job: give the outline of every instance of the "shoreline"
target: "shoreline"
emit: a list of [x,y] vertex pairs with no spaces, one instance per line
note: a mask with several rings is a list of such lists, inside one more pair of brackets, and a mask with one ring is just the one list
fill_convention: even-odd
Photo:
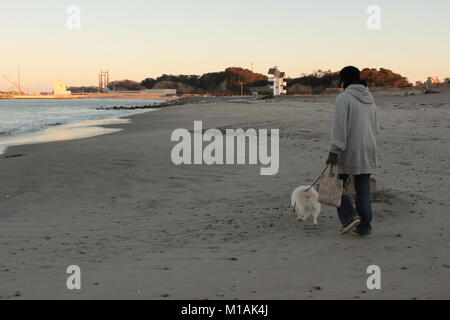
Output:
[[43,95],[24,95],[4,96],[0,96],[0,100],[78,100],[101,99],[121,99],[128,100],[126,99],[147,100],[174,100],[178,98],[176,97],[163,95],[141,94],[72,94],[74,95],[65,96]]
[[71,122],[49,124],[41,129],[9,134],[4,132],[0,132],[0,156],[4,155],[7,150],[12,147],[22,145],[37,144],[81,139],[117,132],[112,126],[127,123],[128,117],[157,110],[163,108],[174,105],[178,105],[177,100],[167,100],[153,105],[103,108],[105,107],[97,108],[97,110],[115,110],[119,111],[128,110],[135,112],[127,115],[121,115],[114,117],[109,116],[105,118]]
[[34,145],[37,144],[75,140],[82,139],[119,132],[124,129],[115,129],[114,127],[118,125],[127,124],[131,123],[131,120],[128,120],[125,115],[124,117],[112,118],[97,120],[91,120],[80,122],[61,124],[50,126],[45,129],[37,131],[21,133],[8,136],[0,137],[0,156],[8,157],[7,153],[8,149],[18,146]]
[[[10,147],[6,153],[23,155],[13,159],[0,158],[0,256],[0,299],[252,299],[425,299],[450,297],[447,281],[450,271],[450,220],[448,216],[450,175],[443,160],[449,157],[447,119],[450,115],[450,94],[431,97],[410,97],[378,96],[381,128],[380,145],[380,169],[376,181],[389,200],[374,203],[374,238],[366,241],[338,235],[339,225],[334,208],[324,207],[317,228],[298,223],[289,205],[290,194],[297,185],[312,183],[322,168],[328,145],[334,96],[247,102],[237,101],[188,104],[129,116],[133,123],[116,125],[123,131],[84,139]],[[179,128],[191,129],[195,120],[203,120],[205,128],[280,128],[280,174],[272,177],[259,176],[259,166],[174,166],[170,160],[172,131]],[[82,270],[82,291],[72,292],[65,289],[66,267],[78,264]],[[367,269],[368,265],[380,265],[383,278],[381,291],[367,291]]]

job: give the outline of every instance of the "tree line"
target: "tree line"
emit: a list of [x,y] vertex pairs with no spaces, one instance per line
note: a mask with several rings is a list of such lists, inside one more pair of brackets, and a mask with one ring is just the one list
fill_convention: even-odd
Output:
[[[247,69],[231,67],[221,72],[206,73],[202,75],[174,75],[164,74],[156,78],[147,78],[140,82],[131,80],[112,81],[107,88],[112,91],[138,91],[148,89],[176,89],[181,94],[239,94],[243,88],[245,94],[255,91],[261,91],[270,92],[268,80],[267,76],[253,72]],[[331,88],[339,88],[339,73],[337,72],[319,70],[309,74],[302,74],[300,77],[287,79],[288,85],[288,93],[294,94],[301,93],[322,93]],[[370,68],[362,69],[362,78],[367,81],[368,86],[373,87],[397,87],[401,88],[413,86],[408,79],[390,70],[383,68],[378,69]],[[75,93],[82,93],[97,92],[99,88],[93,87],[71,87],[70,90]]]

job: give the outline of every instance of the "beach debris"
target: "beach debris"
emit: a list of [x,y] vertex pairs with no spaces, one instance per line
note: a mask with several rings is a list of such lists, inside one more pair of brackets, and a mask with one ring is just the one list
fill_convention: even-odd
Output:
[[232,103],[247,104],[254,104],[254,102],[250,100],[244,100],[240,99],[242,100],[232,100],[228,101],[228,103]]
[[104,107],[100,107],[95,110],[133,110],[154,109],[158,109],[171,106],[175,106],[185,104],[179,100],[174,100],[172,101],[168,101],[160,103],[149,105],[128,106],[122,106]]
[[313,289],[317,291],[321,291],[324,289],[320,286],[314,286]]
[[441,92],[429,89],[424,89],[423,92],[425,94],[437,94]]
[[25,155],[23,154],[11,154],[13,155],[9,155],[4,157],[5,159],[14,158],[22,157]]

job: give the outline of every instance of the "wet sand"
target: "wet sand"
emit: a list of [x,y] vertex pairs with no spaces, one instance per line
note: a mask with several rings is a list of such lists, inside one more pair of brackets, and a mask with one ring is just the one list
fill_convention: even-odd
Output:
[[[381,131],[379,139],[380,167],[376,182],[383,196],[374,206],[374,239],[363,240],[338,235],[339,223],[334,209],[325,206],[317,228],[298,222],[289,205],[291,191],[297,186],[313,182],[321,170],[327,154],[334,96],[308,97],[242,103],[214,102],[172,107],[132,117],[132,123],[112,126],[124,131],[80,140],[10,147],[0,160],[0,298],[5,299],[366,299],[425,299],[450,298],[450,219],[449,215],[450,93],[404,97],[394,93],[377,93]],[[192,129],[194,120],[203,120],[204,128],[255,128],[280,129],[280,173],[275,176],[259,176],[259,166],[174,166],[170,160],[172,130],[179,128]],[[79,265],[82,270],[82,291],[67,291],[65,269],[70,265]],[[369,291],[366,286],[368,265],[379,265],[382,270],[382,291]]]

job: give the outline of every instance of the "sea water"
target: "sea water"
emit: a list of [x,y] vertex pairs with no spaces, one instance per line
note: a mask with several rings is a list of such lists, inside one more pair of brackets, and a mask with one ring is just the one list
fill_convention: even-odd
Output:
[[100,108],[141,106],[146,105],[156,105],[163,101],[151,100],[97,99],[53,99],[51,100],[0,100],[0,155],[9,146],[33,143],[76,139],[101,134],[111,133],[118,130],[100,127],[104,125],[127,122],[118,118],[148,111],[150,109],[128,110],[96,110]]
[[144,110],[97,110],[97,108],[104,107],[125,106],[125,107],[156,104],[162,102],[154,100],[134,100],[112,99],[54,99],[50,100],[0,100],[0,136],[43,130],[49,127],[64,124],[82,122],[90,120],[98,120],[112,118],[116,118],[138,113]]

